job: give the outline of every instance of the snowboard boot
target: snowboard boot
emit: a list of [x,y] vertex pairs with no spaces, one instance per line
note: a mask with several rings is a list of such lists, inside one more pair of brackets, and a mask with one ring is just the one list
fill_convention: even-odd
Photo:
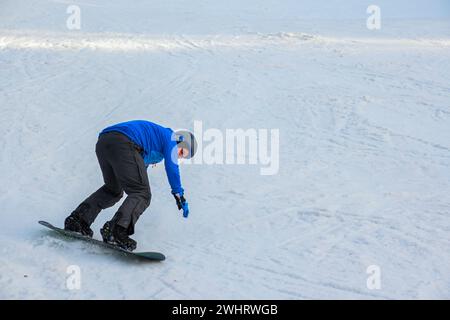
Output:
[[89,224],[84,221],[81,217],[81,215],[79,211],[75,211],[71,213],[71,215],[66,218],[64,224],[64,229],[70,231],[80,233],[85,236],[91,237],[92,239],[93,235],[93,232]]
[[103,227],[100,231],[104,242],[115,245],[119,246],[119,247],[128,251],[132,251],[136,249],[137,244],[135,240],[131,239],[128,235],[127,229],[119,225],[111,223],[111,221],[107,221]]

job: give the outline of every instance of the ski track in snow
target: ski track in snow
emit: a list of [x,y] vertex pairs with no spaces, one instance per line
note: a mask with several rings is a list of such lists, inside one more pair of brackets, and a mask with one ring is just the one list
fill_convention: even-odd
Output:
[[[38,7],[35,1],[18,1],[16,8],[7,1],[4,8],[11,16],[0,25],[0,136],[1,215],[0,298],[111,299],[221,299],[400,298],[450,298],[450,184],[450,102],[449,98],[450,36],[442,35],[435,39],[405,35],[373,37],[354,29],[356,36],[334,36],[295,31],[242,32],[242,21],[222,34],[205,31],[204,35],[177,30],[148,35],[134,31],[132,14],[137,13],[136,25],[155,24],[139,18],[137,11],[147,4],[140,1],[135,9],[121,1],[79,2],[91,10],[106,10],[96,21],[98,30],[90,23],[87,31],[70,32],[57,25],[57,11],[66,8],[64,1],[49,1]],[[59,225],[81,200],[102,185],[94,150],[97,134],[104,126],[140,117],[175,127],[189,127],[198,119],[206,128],[280,128],[280,173],[274,176],[259,176],[259,168],[252,166],[182,166],[182,176],[192,213],[188,220],[182,219],[173,202],[162,165],[149,171],[153,195],[151,206],[140,219],[135,235],[139,250],[161,251],[168,257],[164,263],[139,263],[79,241],[66,241],[36,224],[41,219]],[[366,268],[378,264],[382,272],[382,290],[368,290]],[[67,290],[67,266],[81,266],[81,290]],[[95,233],[114,214],[114,207],[101,214],[94,225]],[[122,32],[102,30],[107,22],[124,27]],[[275,29],[280,21],[261,18],[261,31],[272,22]],[[36,28],[19,14],[28,14],[41,24]],[[179,2],[173,12],[191,12]],[[161,4],[153,4],[155,18]],[[203,26],[197,20],[192,28]],[[46,20],[50,27],[41,27]]]

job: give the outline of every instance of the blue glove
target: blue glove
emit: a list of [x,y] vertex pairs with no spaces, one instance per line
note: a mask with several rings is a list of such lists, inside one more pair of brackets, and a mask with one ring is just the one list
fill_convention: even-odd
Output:
[[184,218],[187,218],[189,214],[189,209],[188,202],[185,201],[182,205],[183,215]]
[[189,213],[189,208],[188,203],[184,197],[183,193],[175,193],[174,196],[179,210],[183,210],[183,217],[186,218],[188,217]]

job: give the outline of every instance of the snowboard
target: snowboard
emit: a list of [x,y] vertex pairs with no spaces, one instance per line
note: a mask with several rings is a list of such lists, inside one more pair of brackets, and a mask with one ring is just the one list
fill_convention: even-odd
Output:
[[56,227],[49,223],[45,221],[39,221],[39,225],[40,224],[46,227],[55,231],[64,236],[78,239],[83,240],[96,245],[106,248],[111,249],[116,252],[124,254],[125,256],[134,257],[142,260],[153,261],[161,261],[165,260],[165,256],[161,253],[157,252],[134,252],[128,251],[115,245],[111,244],[95,239],[83,235],[75,232],[69,231]]

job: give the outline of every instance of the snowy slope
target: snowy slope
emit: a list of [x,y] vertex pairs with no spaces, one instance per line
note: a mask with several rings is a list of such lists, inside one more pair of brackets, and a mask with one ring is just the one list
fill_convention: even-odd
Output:
[[[0,298],[97,299],[101,298],[206,299],[220,298],[281,299],[316,298],[450,298],[450,21],[449,1],[376,1],[383,11],[382,30],[370,31],[365,27],[366,9],[372,1],[312,1],[306,0],[196,1],[96,1],[4,0],[0,2],[0,195],[1,213]],[[259,166],[231,165],[182,165],[182,176],[192,214],[186,221],[177,211],[161,164],[150,171],[153,202],[137,225],[138,250],[159,250],[169,257],[163,264],[137,264],[77,241],[64,241],[36,224],[40,218],[60,225],[81,200],[102,184],[94,150],[97,134],[104,126],[141,117],[176,128],[191,128],[195,120],[203,121],[204,128],[280,128],[280,169],[278,175],[260,176]],[[67,5],[78,4],[82,11],[81,31],[66,29]],[[79,265],[82,278],[81,290],[67,290],[67,266]],[[368,290],[366,268],[378,264],[382,274],[380,290]],[[113,215],[114,209],[106,210],[94,225],[95,233]]]

